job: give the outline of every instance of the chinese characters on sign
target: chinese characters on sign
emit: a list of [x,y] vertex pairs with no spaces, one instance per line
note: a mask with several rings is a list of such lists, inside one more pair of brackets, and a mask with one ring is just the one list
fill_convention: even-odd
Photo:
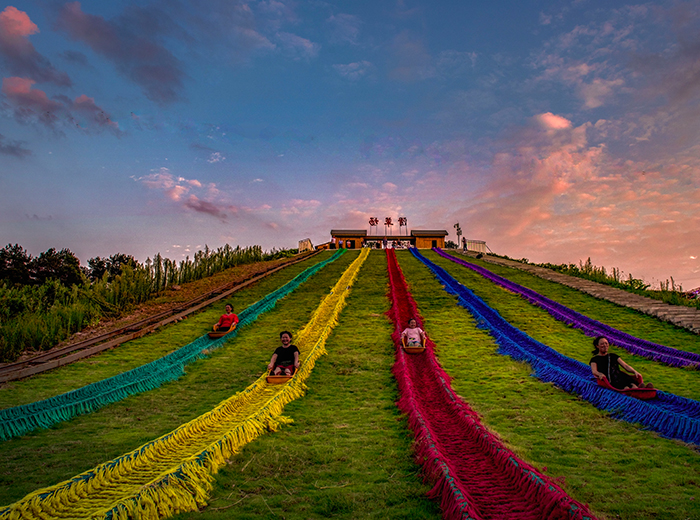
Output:
[[[402,233],[402,228],[406,227],[406,235],[408,235],[407,218],[403,216],[398,217],[398,222],[400,229],[399,235],[403,234]],[[392,217],[385,217],[384,222],[385,231],[385,235],[389,234],[388,232],[394,224]],[[380,220],[376,217],[370,217],[368,221],[370,228],[370,235],[373,227],[374,228],[378,227]],[[377,234],[377,230],[375,228],[375,235]]]

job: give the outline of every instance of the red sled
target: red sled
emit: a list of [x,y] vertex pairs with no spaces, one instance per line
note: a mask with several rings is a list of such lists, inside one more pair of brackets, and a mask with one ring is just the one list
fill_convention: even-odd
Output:
[[[654,388],[636,388],[620,390],[612,386],[605,376],[597,380],[598,385],[625,395],[642,400],[648,400],[656,398],[657,394],[657,390]],[[638,386],[643,384],[643,379],[641,375],[636,378]]]

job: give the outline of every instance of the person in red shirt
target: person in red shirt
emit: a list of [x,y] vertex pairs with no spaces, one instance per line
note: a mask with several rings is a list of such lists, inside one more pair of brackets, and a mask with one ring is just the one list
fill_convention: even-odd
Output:
[[238,324],[239,320],[238,316],[233,313],[233,306],[230,304],[226,304],[225,309],[225,314],[222,315],[219,320],[214,326],[214,331],[218,331],[220,332],[232,330]]

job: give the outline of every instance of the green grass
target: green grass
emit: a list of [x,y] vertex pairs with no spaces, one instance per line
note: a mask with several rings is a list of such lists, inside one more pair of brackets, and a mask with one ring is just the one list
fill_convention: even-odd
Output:
[[[285,329],[296,330],[306,322],[320,301],[352,259],[348,254],[328,265],[306,283],[303,291],[296,291],[279,302],[277,308],[263,315],[250,327],[242,330],[237,338],[212,353],[210,357],[187,366],[185,376],[150,392],[133,396],[87,415],[77,417],[46,430],[39,430],[0,444],[0,504],[7,504],[22,497],[34,489],[59,482],[135,448],[210,410],[220,402],[246,387],[262,373],[278,342],[278,330]],[[151,350],[151,342],[177,348],[199,335],[218,319],[221,309],[217,308],[138,340],[142,349]],[[264,283],[238,293],[238,298],[249,298],[251,303],[281,284],[272,282],[272,287],[263,288]],[[47,389],[41,380],[33,378],[20,383],[29,386],[34,380],[39,394],[46,395]],[[193,334],[188,328],[194,319],[201,319],[199,333]],[[54,371],[56,380],[69,366]],[[114,352],[134,347],[125,345]]]
[[[225,498],[242,487],[249,496],[237,506],[220,511],[228,518],[248,518],[269,513],[269,508],[294,511],[282,515],[288,518],[347,517],[439,518],[435,504],[423,497],[428,489],[421,484],[411,456],[409,435],[394,405],[396,389],[389,370],[393,360],[389,323],[382,314],[386,307],[384,279],[384,258],[374,254],[367,267],[375,271],[357,281],[340,325],[327,344],[332,355],[321,358],[309,383],[309,395],[289,405],[284,412],[298,422],[252,443],[220,473],[211,508],[204,514],[217,514],[216,507],[233,502]],[[261,374],[277,344],[279,329],[299,330],[309,319],[313,311],[357,254],[348,253],[313,277],[304,289],[289,295],[230,344],[188,367],[186,376],[153,391],[121,401],[86,416],[0,444],[0,504],[8,504],[38,488],[62,481],[134,448],[213,408],[216,404],[253,382]],[[175,341],[179,325],[158,333]],[[279,493],[285,487],[297,497],[290,502]]]
[[[458,258],[482,267],[509,280],[524,286],[577,311],[632,335],[675,348],[700,353],[700,342],[697,335],[687,330],[643,313],[593,296],[569,287],[543,279],[521,270],[491,263],[460,255],[454,255]],[[450,261],[440,266],[453,266],[449,270],[452,275],[460,270],[470,271]],[[440,256],[430,252],[427,256],[434,261]],[[474,273],[473,277],[482,278]]]
[[[362,269],[338,324],[327,343],[329,355],[321,358],[308,382],[309,394],[284,408],[294,423],[248,444],[219,472],[209,506],[201,513],[182,514],[179,518],[392,518],[437,519],[441,515],[436,503],[425,498],[428,487],[422,484],[410,447],[411,437],[395,406],[397,391],[390,370],[393,363],[390,322],[386,319],[386,264],[383,252],[372,252]],[[530,377],[530,367],[497,354],[494,342],[416,260],[401,251],[398,256],[443,366],[453,378],[453,387],[483,418],[485,424],[522,458],[564,482],[565,489],[577,500],[589,503],[600,519],[700,519],[700,454],[693,448],[610,418],[586,402]],[[357,253],[350,252],[328,266],[226,346],[188,367],[186,376],[153,391],[126,399],[86,416],[0,444],[0,504],[7,504],[38,488],[59,482],[126,452],[213,408],[216,404],[250,384],[262,372],[278,342],[279,329],[299,330]],[[131,356],[157,357],[156,350],[169,351],[204,333],[222,312],[217,306],[181,323],[122,347],[94,358],[73,379],[81,384],[119,372],[120,363],[132,363]],[[556,347],[569,354],[579,352],[587,362],[590,338],[572,339],[579,332],[545,321],[548,315],[500,289],[489,296],[525,328],[550,339],[562,338]],[[71,373],[67,366],[48,379],[36,378],[16,384],[22,391],[19,398],[7,387],[0,391],[2,402],[22,401],[34,392],[47,396]],[[289,276],[284,280],[271,278],[237,294],[234,302],[238,311],[297,274],[284,270],[272,276]],[[659,365],[658,377],[686,372]],[[687,340],[671,328],[666,334],[680,344]],[[116,356],[103,366],[101,358],[108,354]],[[121,349],[131,352],[120,361],[117,355]],[[479,290],[484,298],[490,290],[487,284]]]
[[[209,331],[223,313],[223,301],[205,309],[176,324],[170,324],[146,336],[126,343],[97,355],[48,372],[40,374],[28,379],[0,384],[0,408],[7,408],[51,397],[115,375],[150,362],[167,354],[198,338]],[[286,283],[302,271],[331,256],[332,252],[325,252],[310,259],[288,267],[263,279],[252,286],[235,293],[224,301],[233,304],[236,312],[240,312],[248,306]],[[307,285],[317,284],[314,276],[297,290],[304,291],[308,289]]]
[[270,518],[301,519],[316,518],[361,518],[424,519],[440,517],[438,507],[424,496],[429,489],[419,483],[417,466],[412,462],[409,432],[394,403],[398,397],[395,383],[390,372],[394,357],[390,335],[393,328],[383,313],[389,308],[386,296],[386,263],[383,253],[372,253],[353,288],[339,323],[327,343],[328,355],[319,360],[308,383],[308,395],[286,406],[285,415],[295,419],[292,425],[247,445],[217,477],[217,485],[209,507],[200,514],[182,514],[175,518]]
[[[543,343],[565,355],[587,364],[592,356],[592,339],[579,330],[557,321],[545,311],[522,298],[494,284],[475,272],[430,252],[426,255],[431,261],[444,268],[457,280],[472,290],[511,324]],[[639,333],[639,337],[650,339],[645,331],[653,331],[653,340],[685,350],[698,349],[698,336],[682,329],[663,323],[653,318],[610,303],[603,317],[598,311],[596,319],[620,328],[631,334]],[[696,400],[700,400],[700,371],[691,369],[681,369],[661,364],[632,354],[620,348],[613,347],[611,351],[617,354],[643,374],[645,380],[666,391]],[[569,303],[572,299],[570,293],[582,294],[572,290],[559,292],[549,286],[548,297],[573,308]],[[585,304],[589,299],[599,303],[608,303],[589,297],[582,299]],[[562,286],[550,282],[541,286],[555,285],[567,289]],[[574,309],[589,315],[581,309],[583,304]],[[655,323],[663,331],[654,331]]]
[[470,315],[456,304],[456,299],[446,293],[428,270],[407,253],[399,253],[399,261],[423,316],[426,330],[437,345],[437,354],[442,365],[453,378],[452,386],[482,417],[485,424],[522,458],[540,468],[547,467],[546,473],[565,482],[565,489],[577,500],[589,504],[601,519],[648,519],[681,520],[700,518],[700,456],[697,449],[676,441],[665,439],[630,424],[614,420],[588,403],[530,376],[530,366],[496,354],[496,346],[491,336],[476,327]]

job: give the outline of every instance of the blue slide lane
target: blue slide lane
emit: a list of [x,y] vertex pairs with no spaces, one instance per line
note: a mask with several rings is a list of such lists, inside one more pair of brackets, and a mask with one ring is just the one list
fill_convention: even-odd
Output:
[[487,330],[495,339],[499,347],[499,353],[530,364],[533,368],[536,377],[545,382],[551,382],[568,392],[575,393],[598,408],[609,412],[613,417],[633,423],[637,423],[666,437],[676,439],[695,444],[700,444],[700,402],[658,390],[657,399],[642,401],[599,386],[592,376],[588,365],[563,355],[535,340],[509,323],[470,290],[455,280],[449,273],[426,258],[415,249],[411,249],[412,255],[429,268],[444,287],[447,292],[456,296],[460,305],[473,315],[479,328]]

